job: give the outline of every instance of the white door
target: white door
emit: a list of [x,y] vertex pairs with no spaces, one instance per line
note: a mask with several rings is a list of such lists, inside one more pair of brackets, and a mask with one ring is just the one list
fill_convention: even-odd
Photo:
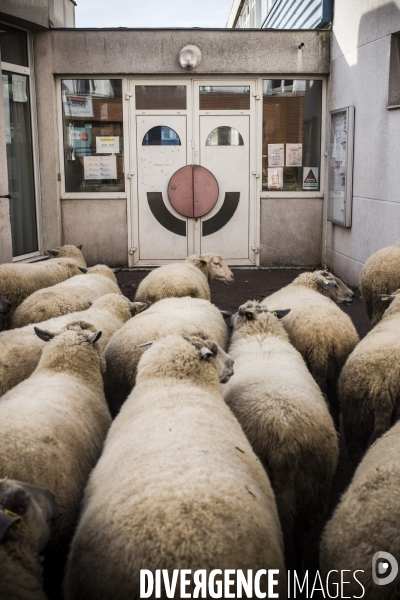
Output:
[[201,219],[200,234],[200,249],[201,253],[215,252],[221,254],[225,260],[249,259],[249,228],[250,146],[249,115],[240,116],[226,114],[216,116],[200,116],[199,163],[210,171],[217,180],[219,188],[219,195],[217,203],[211,211]]
[[187,140],[187,117],[182,115],[136,116],[137,178],[138,207],[139,255],[140,260],[175,260],[184,259],[188,256],[187,231],[188,227],[187,218],[176,212],[168,200],[167,189],[169,180],[176,171],[187,164],[187,154],[186,150]]

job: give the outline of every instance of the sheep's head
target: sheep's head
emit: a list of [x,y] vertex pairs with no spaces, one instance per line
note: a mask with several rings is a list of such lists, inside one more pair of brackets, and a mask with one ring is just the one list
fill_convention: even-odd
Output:
[[58,530],[62,519],[59,507],[55,501],[53,494],[43,488],[13,480],[5,479],[0,479],[0,544],[17,543],[28,545],[36,552],[40,553],[49,540]]
[[81,251],[82,249],[82,245],[74,246],[76,245],[66,245],[53,249],[48,250],[45,252],[51,256],[51,257],[56,258],[70,258],[75,259],[79,262],[81,262],[86,265]]
[[348,304],[352,303],[355,295],[353,291],[348,288],[342,281],[327,270],[323,270],[312,273],[318,287],[318,291],[329,298],[337,304],[343,303]]
[[4,320],[11,309],[11,305],[9,301],[5,298],[4,297],[0,297],[0,321]]
[[89,301],[89,306],[95,308],[93,309],[105,310],[121,318],[122,320],[127,321],[132,316],[134,316],[143,311],[147,306],[147,304],[142,302],[133,302],[121,294],[115,293],[110,293],[102,296],[93,301]]
[[218,280],[228,284],[232,283],[234,280],[234,275],[224,260],[218,255],[211,253],[206,254],[194,255],[187,258],[196,265],[206,276],[209,281]]
[[248,301],[239,307],[238,312],[231,317],[231,327],[234,331],[244,329],[246,332],[251,330],[256,333],[267,332],[275,333],[284,332],[283,326],[278,321],[289,313],[291,309],[279,310],[269,310],[266,305],[254,300],[255,301]]

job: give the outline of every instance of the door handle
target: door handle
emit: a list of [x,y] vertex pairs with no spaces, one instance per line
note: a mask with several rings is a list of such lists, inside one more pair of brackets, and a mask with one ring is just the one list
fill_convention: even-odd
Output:
[[8,195],[0,195],[0,198],[3,198],[12,199],[12,195],[10,194],[6,194]]

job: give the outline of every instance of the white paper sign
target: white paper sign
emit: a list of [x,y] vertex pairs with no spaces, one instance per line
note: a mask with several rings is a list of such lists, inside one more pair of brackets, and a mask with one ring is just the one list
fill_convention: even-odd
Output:
[[270,168],[269,166],[268,171],[268,188],[271,189],[282,189],[283,187],[283,169],[282,167],[274,168]]
[[117,179],[117,173],[116,156],[111,156],[97,157],[95,156],[84,156],[84,180]]
[[302,167],[302,143],[286,143],[286,167]]
[[268,167],[275,167],[284,166],[284,144],[268,144]]
[[119,136],[112,137],[106,136],[102,137],[96,136],[96,154],[105,153],[109,154],[112,153],[117,154],[120,152],[119,147]]
[[66,99],[63,103],[65,116],[82,117],[93,117],[93,105],[91,96],[79,96],[67,95]]
[[26,85],[27,77],[23,75],[12,74],[12,86],[13,102],[28,102],[27,94],[27,90]]
[[316,167],[303,167],[303,190],[309,190],[318,191],[319,185],[319,169]]
[[2,75],[3,96],[4,106],[4,116],[5,130],[6,144],[12,144],[11,131],[11,116],[10,109],[9,92],[8,75]]

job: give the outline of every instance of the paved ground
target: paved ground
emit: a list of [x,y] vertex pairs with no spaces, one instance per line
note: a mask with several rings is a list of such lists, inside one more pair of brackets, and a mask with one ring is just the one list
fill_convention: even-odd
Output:
[[[234,270],[235,282],[229,286],[216,282],[211,283],[212,301],[218,308],[235,312],[239,305],[250,299],[261,300],[294,280],[304,270],[294,269],[275,270],[261,269],[247,269],[239,268]],[[338,468],[333,483],[329,509],[327,519],[334,509],[338,501],[350,482],[353,474],[353,468],[347,459],[347,455],[342,436],[340,436],[340,458]],[[351,306],[340,306],[351,318],[361,338],[365,336],[370,329],[370,322],[365,310],[363,302],[358,293]],[[314,581],[311,573],[318,569],[318,545],[324,522],[310,532],[306,541],[305,562],[305,568],[309,570],[310,581]],[[133,300],[138,284],[146,275],[147,271],[122,271],[117,275],[118,281],[124,294]],[[314,598],[319,597],[314,593]]]

